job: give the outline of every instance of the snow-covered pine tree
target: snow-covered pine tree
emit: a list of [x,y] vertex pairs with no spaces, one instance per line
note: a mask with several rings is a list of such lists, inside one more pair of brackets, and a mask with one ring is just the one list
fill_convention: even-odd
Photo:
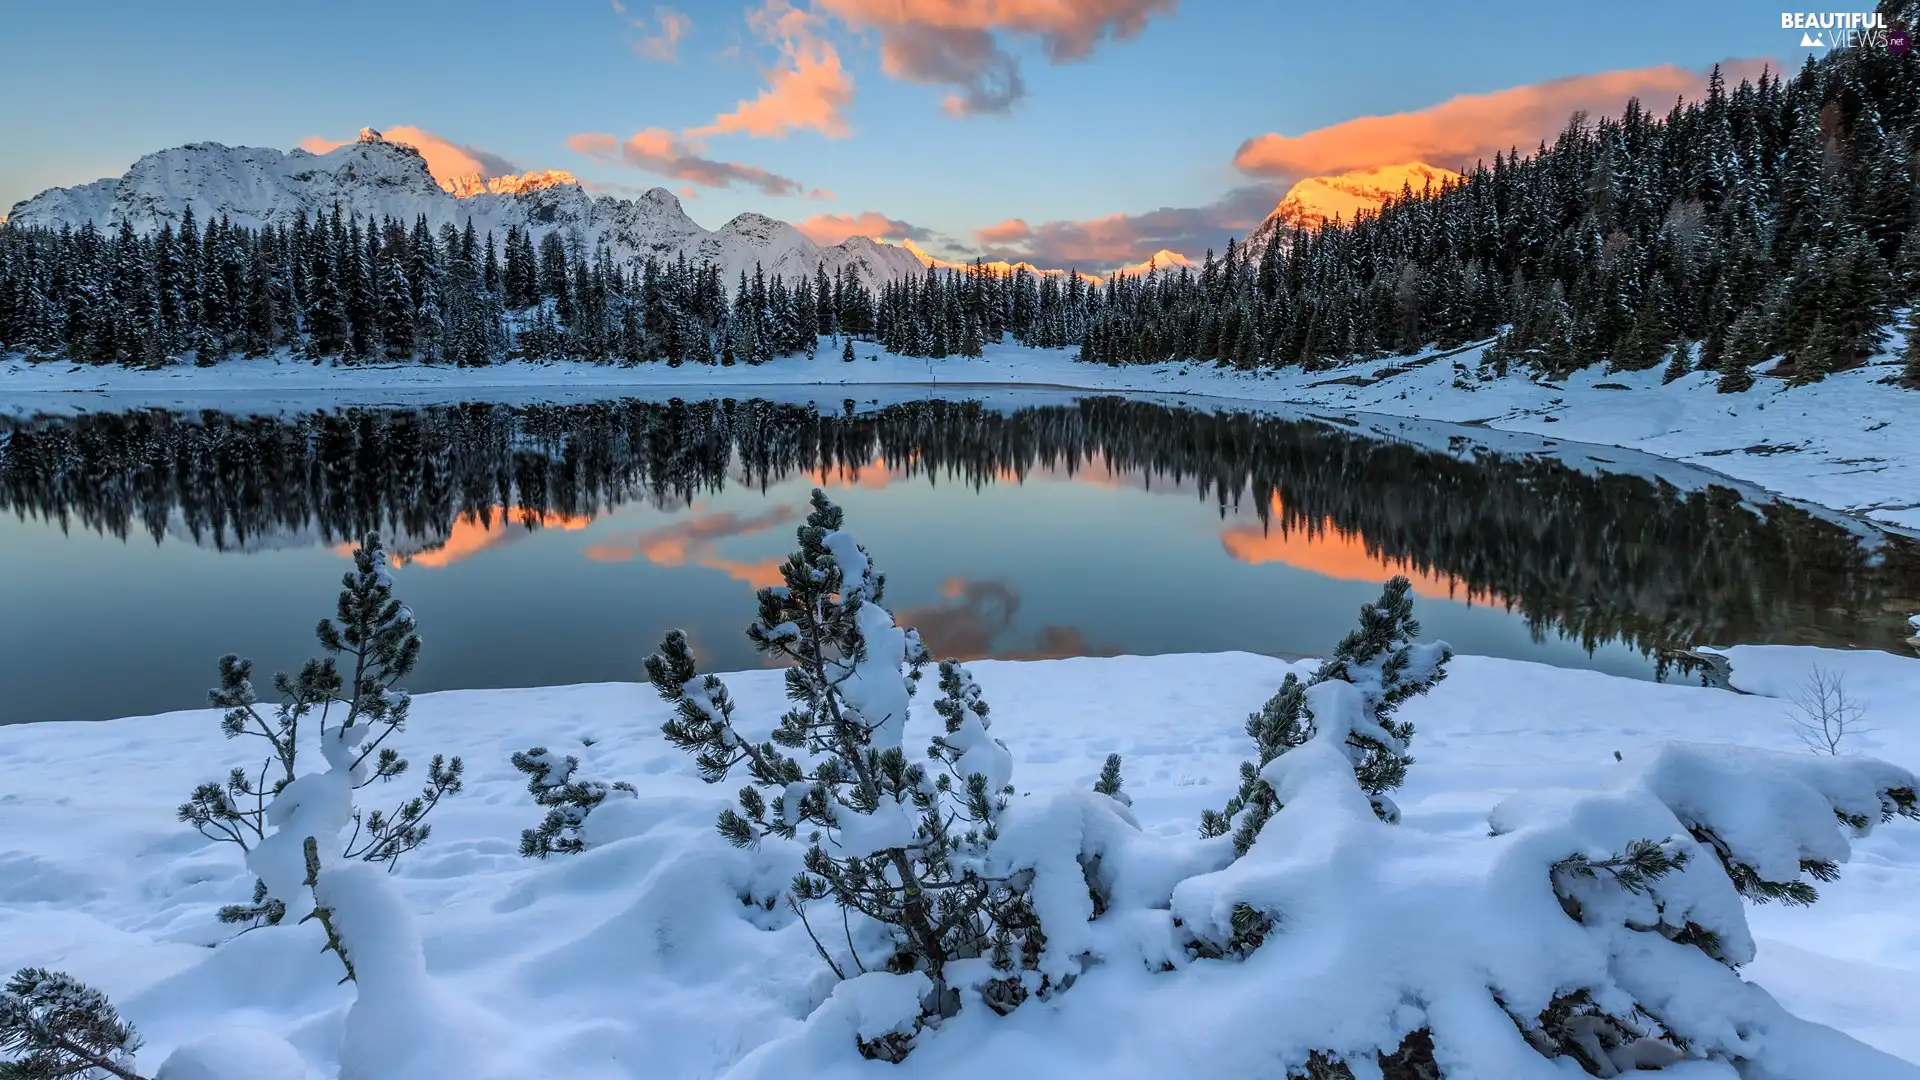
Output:
[[[912,1030],[860,1043],[862,1054],[894,1061],[905,1057],[921,1024],[937,1024],[961,1008],[960,988],[950,978],[954,962],[985,957],[991,974],[976,985],[987,1005],[1002,1013],[1047,986],[1030,971],[1045,941],[1024,885],[1026,875],[994,877],[987,870],[1013,768],[1010,752],[987,733],[987,705],[963,666],[951,661],[940,664],[942,733],[928,749],[939,771],[909,760],[902,743],[909,704],[929,656],[914,631],[898,627],[882,604],[884,578],[844,525],[843,511],[816,488],[797,549],[781,567],[785,585],[758,591],[759,615],[746,632],[758,650],[787,665],[785,682],[795,707],[780,718],[770,741],[753,743],[734,727],[735,705],[719,677],[699,675],[684,632],[672,631],[645,664],[650,679],[675,714],[662,728],[671,742],[693,754],[703,779],[717,784],[743,764],[751,780],[718,823],[729,842],[748,848],[768,838],[805,843],[804,870],[792,883],[788,905],[805,923],[807,903],[826,898],[883,926],[894,941],[883,970],[922,978],[928,988]],[[815,937],[817,951],[839,976],[851,975]]]
[[636,789],[626,781],[609,783],[576,777],[581,762],[575,756],[557,756],[542,745],[511,755],[511,765],[528,776],[528,788],[538,805],[550,808],[540,825],[522,832],[520,850],[522,857],[545,859],[548,855],[578,853],[586,847],[581,831],[588,815],[609,797],[636,795]]
[[1811,903],[1815,881],[1832,881],[1850,852],[1850,840],[1895,817],[1920,818],[1919,780],[1910,771],[1864,757],[1814,757],[1721,745],[1664,744],[1624,760],[1609,783],[1595,790],[1524,793],[1496,806],[1484,837],[1393,828],[1380,819],[1349,758],[1350,738],[1374,727],[1363,694],[1337,678],[1306,689],[1318,731],[1260,771],[1284,801],[1250,852],[1223,869],[1185,879],[1173,889],[1172,914],[1198,940],[1200,956],[1237,951],[1247,967],[1219,1022],[1268,1043],[1241,1049],[1306,1079],[1618,1076],[1694,1062],[1714,1062],[1729,1075],[1822,1078],[1910,1076],[1912,1067],[1826,1028],[1799,1020],[1738,973],[1756,954],[1741,899]]
[[[234,767],[224,782],[203,782],[177,810],[177,817],[210,839],[233,843],[251,854],[275,825],[271,804],[298,778],[299,753],[308,740],[353,730],[356,748],[346,767],[356,775],[355,790],[403,775],[410,763],[385,742],[406,726],[411,697],[397,685],[416,664],[421,643],[412,611],[392,596],[392,580],[379,536],[369,533],[353,552],[355,567],[343,576],[334,619],[321,619],[315,633],[326,655],[308,660],[296,677],[277,672],[272,682],[281,702],[264,715],[251,678],[253,663],[230,653],[219,660],[220,686],[209,693],[211,704],[225,710],[220,726],[227,738],[259,737],[269,750],[257,770]],[[353,830],[342,851],[342,857],[390,864],[425,841],[432,829],[426,818],[443,797],[461,791],[463,760],[434,755],[421,793],[390,810],[351,811]],[[223,907],[219,916],[224,922],[277,923],[286,911],[287,897],[257,884],[252,904]],[[351,686],[342,675],[342,661],[352,674]],[[311,720],[315,729],[302,734],[302,724]]]
[[0,1080],[87,1080],[103,1076],[126,1080],[145,1080],[135,1069],[140,1040],[133,1027],[121,1019],[106,995],[66,974],[38,968],[24,968],[14,973],[0,993]]
[[1392,714],[1404,700],[1424,693],[1443,678],[1452,649],[1444,642],[1415,644],[1420,625],[1412,616],[1411,583],[1398,575],[1385,584],[1379,601],[1360,608],[1358,627],[1339,642],[1334,652],[1305,683],[1291,673],[1259,712],[1249,717],[1246,728],[1257,748],[1258,760],[1241,763],[1241,787],[1223,811],[1204,812],[1200,832],[1205,838],[1233,833],[1236,854],[1246,854],[1268,819],[1279,809],[1278,796],[1261,774],[1273,760],[1315,737],[1320,723],[1308,703],[1310,688],[1329,681],[1343,681],[1357,689],[1366,709],[1366,722],[1346,733],[1346,750],[1356,777],[1382,821],[1395,822],[1399,813],[1387,793],[1401,784],[1412,760],[1406,749],[1414,731],[1411,723],[1393,720]]

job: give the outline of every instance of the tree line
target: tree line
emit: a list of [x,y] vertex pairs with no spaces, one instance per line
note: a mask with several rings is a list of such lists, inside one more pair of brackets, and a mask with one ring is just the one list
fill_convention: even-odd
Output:
[[[1312,369],[1488,339],[1481,375],[1503,374],[1516,366],[1554,379],[1599,362],[1618,370],[1714,371],[1723,390],[1746,389],[1758,367],[1780,358],[1778,373],[1803,382],[1858,365],[1887,345],[1896,314],[1920,303],[1920,64],[1884,49],[1844,48],[1785,77],[1766,73],[1729,89],[1716,67],[1704,97],[1658,115],[1632,100],[1618,118],[1572,117],[1553,143],[1503,154],[1435,190],[1409,191],[1353,221],[1260,235],[1196,266],[1095,280],[973,264],[869,288],[850,268],[787,280],[757,269],[727,282],[717,265],[654,257],[618,263],[608,251],[511,227],[505,235],[332,213],[260,230],[184,217],[154,234],[0,227],[0,348],[85,363],[147,366],[287,351],[319,361],[424,361],[476,366],[515,358],[621,363],[748,364],[819,350],[822,338],[838,338],[840,359],[852,360],[854,338],[909,357],[977,356],[991,342],[1077,348],[1080,360],[1113,364],[1207,361],[1245,369],[1297,365]],[[1920,340],[1909,326],[1904,377],[1920,386]]]
[[0,227],[0,349],[88,364],[153,368],[187,360],[206,366],[232,356],[263,356],[283,351],[319,362],[423,362],[474,366],[514,359],[572,359],[598,363],[751,364],[817,350],[822,337],[871,339],[890,351],[921,357],[978,356],[989,340],[1065,347],[1082,335],[1095,292],[1081,277],[944,268],[870,290],[851,267],[790,280],[757,269],[726,282],[718,265],[675,257],[617,262],[604,246],[589,250],[551,231],[538,238],[514,225],[503,238],[447,223],[436,232],[425,221],[369,220],[341,211],[252,230],[218,219],[202,227],[189,205],[179,224],[142,236],[123,221],[116,230]]

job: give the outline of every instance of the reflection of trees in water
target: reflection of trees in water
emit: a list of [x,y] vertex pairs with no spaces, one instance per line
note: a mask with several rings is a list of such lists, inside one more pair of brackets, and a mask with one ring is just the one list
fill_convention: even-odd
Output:
[[[371,528],[430,544],[446,539],[458,518],[491,521],[503,506],[516,522],[585,518],[634,500],[674,508],[733,483],[758,488],[809,473],[852,476],[876,463],[898,475],[978,487],[1043,473],[1122,472],[1155,487],[1181,487],[1222,508],[1247,506],[1270,529],[1334,530],[1361,538],[1370,554],[1459,579],[1474,596],[1495,598],[1524,615],[1537,633],[1556,629],[1591,645],[1622,639],[1646,650],[1699,642],[1782,641],[1897,648],[1920,590],[1920,552],[1903,540],[1872,551],[1845,529],[1785,505],[1753,509],[1727,488],[1684,492],[1627,474],[1592,475],[1545,458],[1450,453],[1359,437],[1333,426],[1248,413],[1207,414],[1115,397],[999,412],[968,402],[917,402],[852,416],[754,400],[515,407],[478,404],[396,411],[358,409],[275,418],[151,411],[12,423],[0,452],[0,506],[120,537],[183,530],[197,542],[225,548],[302,530],[339,542]],[[990,613],[980,592],[973,621]]]

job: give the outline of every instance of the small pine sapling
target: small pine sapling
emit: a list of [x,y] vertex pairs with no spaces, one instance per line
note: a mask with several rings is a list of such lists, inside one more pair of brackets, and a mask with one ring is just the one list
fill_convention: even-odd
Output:
[[[334,618],[320,620],[315,633],[326,656],[307,660],[296,677],[277,672],[272,680],[281,702],[264,713],[251,678],[252,662],[230,654],[219,660],[220,685],[209,693],[212,704],[225,710],[220,726],[227,738],[258,737],[269,747],[258,770],[234,768],[224,782],[203,782],[177,810],[177,818],[210,839],[233,843],[249,853],[269,834],[271,804],[297,778],[304,733],[308,740],[351,729],[360,732],[350,767],[359,788],[400,777],[410,763],[384,742],[405,727],[411,698],[398,684],[416,665],[421,643],[412,611],[392,596],[392,580],[378,535],[369,534],[354,551],[355,568],[344,575]],[[421,793],[390,811],[354,809],[344,856],[392,866],[429,837],[431,828],[425,819],[444,797],[462,790],[462,759],[434,755]],[[219,915],[222,922],[272,926],[284,916],[284,898],[271,897],[264,883],[256,882],[252,903],[224,906]]]
[[1445,677],[1445,666],[1453,652],[1444,642],[1415,644],[1420,627],[1412,614],[1411,582],[1401,575],[1387,582],[1378,601],[1360,608],[1360,625],[1339,642],[1332,656],[1305,682],[1291,673],[1259,712],[1250,716],[1245,729],[1254,741],[1260,758],[1240,765],[1241,787],[1224,810],[1204,812],[1200,831],[1205,838],[1233,834],[1236,855],[1244,855],[1268,819],[1279,809],[1278,798],[1260,773],[1273,759],[1308,742],[1317,731],[1306,693],[1312,687],[1335,679],[1358,687],[1370,722],[1355,726],[1346,739],[1347,753],[1359,782],[1382,821],[1397,821],[1398,811],[1387,793],[1400,786],[1412,761],[1406,749],[1413,733],[1413,724],[1392,719],[1401,702],[1424,693]]
[[636,789],[627,782],[607,783],[575,777],[581,762],[574,756],[559,757],[541,745],[511,755],[511,765],[528,776],[528,789],[538,805],[550,808],[540,825],[521,832],[520,854],[524,857],[545,859],[548,855],[578,853],[586,848],[582,832],[587,816],[610,796],[637,794]]
[[[941,665],[939,713],[946,727],[928,749],[939,770],[909,760],[902,745],[908,705],[929,658],[916,633],[897,627],[881,604],[884,582],[865,550],[843,529],[843,512],[816,488],[810,515],[798,532],[799,549],[781,567],[785,585],[758,591],[759,614],[746,633],[758,650],[786,665],[786,693],[796,706],[781,717],[770,741],[755,743],[736,733],[735,704],[720,678],[699,675],[684,632],[673,631],[645,664],[650,680],[675,713],[662,729],[671,742],[692,754],[702,779],[715,784],[743,764],[751,781],[719,819],[720,832],[736,846],[753,847],[767,837],[805,843],[804,867],[786,897],[827,964],[842,978],[850,974],[821,943],[807,922],[806,904],[824,898],[888,928],[895,946],[883,969],[898,974],[920,973],[929,980],[919,1023],[936,1023],[959,1010],[959,992],[947,982],[950,962],[987,956],[997,974],[981,992],[997,1012],[1014,1007],[1031,989],[1017,969],[1029,968],[1044,942],[1022,879],[992,877],[984,870],[1008,793],[1013,759],[1003,744],[987,735],[987,705],[963,667],[950,661]],[[911,1032],[861,1050],[894,1061],[911,1047]],[[872,969],[856,955],[849,960],[861,973]]]
[[123,1020],[105,995],[66,974],[37,968],[22,968],[13,975],[0,992],[0,1080],[87,1080],[104,1075],[124,1080],[146,1080],[133,1069],[140,1040],[134,1028]]
[[1123,782],[1121,773],[1122,759],[1118,753],[1110,753],[1106,758],[1099,776],[1092,788],[1095,792],[1112,798],[1123,805],[1131,806],[1131,798],[1123,792]]

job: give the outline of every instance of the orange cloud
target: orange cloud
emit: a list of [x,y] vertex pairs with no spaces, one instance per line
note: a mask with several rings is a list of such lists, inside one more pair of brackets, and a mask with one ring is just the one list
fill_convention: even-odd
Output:
[[739,101],[734,110],[716,117],[709,125],[687,131],[685,136],[695,139],[724,134],[779,138],[795,130],[814,130],[830,138],[846,138],[850,133],[843,116],[853,97],[854,83],[842,65],[837,49],[817,35],[817,16],[792,7],[786,0],[766,0],[764,6],[751,12],[747,20],[756,33],[780,46],[782,65],[763,72],[769,84],[755,99]]
[[1278,524],[1264,526],[1253,524],[1231,526],[1221,533],[1222,547],[1234,560],[1252,565],[1279,563],[1338,580],[1379,582],[1397,573],[1408,576],[1416,594],[1440,599],[1459,598],[1462,590],[1456,578],[1419,571],[1408,560],[1394,560],[1369,550],[1361,535],[1341,531],[1329,519],[1314,525],[1288,527],[1279,495],[1272,496],[1270,521]]
[[692,19],[686,14],[666,5],[655,5],[653,21],[629,16],[627,7],[619,0],[611,0],[612,10],[624,20],[636,36],[629,38],[628,45],[636,55],[643,59],[666,62],[676,62],[678,58],[678,43],[692,29]]
[[819,0],[818,6],[856,28],[874,29],[880,34],[883,72],[894,78],[954,88],[942,104],[952,116],[1006,112],[1026,93],[1017,59],[1002,45],[1000,34],[1037,38],[1050,62],[1059,63],[1085,58],[1100,40],[1124,40],[1139,34],[1153,15],[1173,13],[1178,0]]
[[573,151],[606,163],[621,164],[704,187],[725,189],[739,183],[773,197],[799,196],[809,193],[800,182],[755,166],[705,158],[665,129],[648,128],[622,141],[609,134],[585,133],[568,136],[564,143]]
[[[455,519],[445,540],[420,551],[409,553],[389,551],[388,560],[392,567],[415,566],[438,569],[462,561],[490,548],[510,543],[538,529],[583,530],[591,524],[592,517],[519,508],[509,511],[505,506],[497,506],[472,514],[465,514]],[[334,546],[333,553],[343,557],[351,557],[356,545],[348,542]]]
[[[1638,97],[1662,113],[1675,97],[1702,95],[1708,75],[1671,64],[1566,77],[1489,93],[1460,95],[1426,108],[1383,116],[1358,117],[1292,137],[1269,133],[1244,141],[1233,158],[1235,168],[1252,175],[1289,178],[1344,173],[1417,160],[1465,170],[1513,147],[1529,152],[1543,139],[1551,141],[1577,110],[1598,115],[1618,115],[1629,98]],[[1729,81],[1759,75],[1765,60],[1728,60],[1721,67]]]
[[[519,167],[503,156],[466,144],[457,143],[436,134],[411,125],[400,125],[382,130],[377,134],[387,141],[412,147],[421,153],[432,176],[444,188],[451,190],[454,183],[462,178],[476,176],[488,180],[520,172]],[[314,135],[302,139],[298,146],[313,153],[326,153],[346,143]]]
[[681,567],[690,565],[717,570],[756,589],[782,583],[781,567],[785,558],[770,558],[745,562],[726,559],[718,555],[719,540],[762,533],[794,519],[794,509],[782,505],[759,515],[744,517],[730,513],[696,513],[685,521],[596,543],[586,549],[587,558],[597,562],[624,562],[639,558],[661,567]]
[[892,218],[875,211],[865,211],[857,215],[837,214],[816,214],[796,224],[796,228],[816,243],[825,246],[837,245],[854,236],[864,236],[877,240],[895,240],[924,239],[929,235],[928,231],[901,220]]

